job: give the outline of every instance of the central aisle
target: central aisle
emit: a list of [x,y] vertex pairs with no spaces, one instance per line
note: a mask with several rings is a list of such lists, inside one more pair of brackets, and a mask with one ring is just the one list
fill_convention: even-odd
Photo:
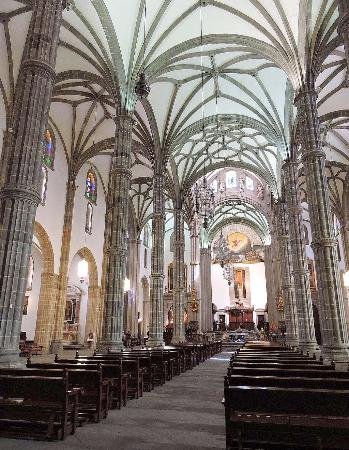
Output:
[[221,353],[179,376],[162,386],[157,387],[150,393],[144,393],[143,397],[138,400],[129,401],[127,407],[109,412],[108,418],[97,424],[88,424],[78,429],[75,435],[67,438],[62,442],[32,442],[21,440],[0,439],[0,450],[38,450],[42,449],[63,450],[162,450],[166,449],[179,450],[212,449],[225,449],[225,432],[224,409],[221,403],[223,396],[223,379],[227,369],[230,353]]

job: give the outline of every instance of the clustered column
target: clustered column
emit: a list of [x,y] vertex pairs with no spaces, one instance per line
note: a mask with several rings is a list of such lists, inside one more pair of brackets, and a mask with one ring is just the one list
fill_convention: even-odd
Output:
[[299,342],[300,348],[311,353],[317,352],[318,348],[315,336],[314,322],[308,270],[305,251],[305,246],[302,231],[302,217],[301,219],[302,208],[300,207],[297,189],[297,162],[289,161],[284,164],[283,169],[285,184],[285,194],[289,219],[290,244],[291,248],[294,280],[297,311]]
[[289,239],[288,220],[285,202],[279,201],[276,205],[277,225],[278,245],[280,265],[281,279],[281,287],[283,295],[286,329],[286,344],[292,347],[298,347],[298,331],[297,312],[293,277],[292,274],[292,262]]
[[337,0],[338,2],[339,19],[338,24],[338,35],[342,37],[346,56],[347,64],[346,84],[348,88],[349,62],[349,4],[348,0]]
[[140,245],[141,241],[138,239],[129,239],[129,267],[130,285],[130,289],[128,298],[129,302],[128,301],[127,322],[128,320],[127,328],[133,336],[138,334],[138,294],[139,274],[140,252]]
[[133,118],[129,115],[125,113],[120,115],[117,119],[115,139],[115,148],[112,163],[112,167],[110,175],[111,179],[109,185],[110,193],[110,229],[108,235],[108,242],[106,247],[107,259],[105,278],[104,301],[104,325],[102,342],[99,343],[99,349],[108,348],[112,350],[119,350],[122,346],[123,322],[124,300],[124,282],[126,274],[127,236],[130,185],[131,175],[131,150]]
[[0,232],[0,360],[3,364],[17,359],[19,337],[22,318],[22,310],[32,241],[34,221],[37,207],[41,200],[41,191],[42,141],[47,123],[52,91],[55,79],[55,65],[63,7],[63,0],[37,0],[33,5],[33,12],[18,77],[11,123],[12,133],[6,140],[3,158],[7,165],[2,172],[4,185],[0,192],[0,215],[1,219]]
[[174,312],[174,324],[173,343],[176,343],[185,341],[184,318],[184,312],[185,290],[184,281],[184,255],[185,247],[184,224],[184,214],[182,208],[176,208],[174,211],[174,296],[173,300]]
[[334,237],[333,224],[330,207],[327,181],[325,175],[325,164],[326,154],[321,150],[320,135],[320,125],[317,110],[317,95],[311,82],[309,86],[303,86],[295,100],[299,117],[299,132],[302,148],[302,160],[304,167],[308,196],[309,214],[313,240],[312,245],[317,273],[319,300],[319,311],[321,326],[321,331],[323,340],[322,349],[324,360],[333,360],[338,364],[349,361],[349,353],[348,332],[345,314],[343,296],[339,275],[337,249],[337,243]]
[[68,281],[69,259],[71,242],[73,218],[74,205],[76,190],[75,177],[70,172],[66,187],[66,199],[62,235],[61,248],[60,267],[58,281],[58,291],[55,306],[55,321],[51,345],[51,349],[52,353],[59,353],[62,349],[62,345],[66,300]]
[[164,249],[165,227],[165,204],[164,181],[163,170],[161,162],[157,160],[156,164],[153,183],[153,199],[152,240],[151,270],[150,307],[149,338],[147,342],[150,347],[163,347],[164,343],[163,338],[163,333],[164,325],[163,320],[164,296]]
[[202,332],[212,331],[212,293],[211,270],[211,248],[200,248],[200,269],[201,291],[201,301],[200,308],[201,324],[201,328]]

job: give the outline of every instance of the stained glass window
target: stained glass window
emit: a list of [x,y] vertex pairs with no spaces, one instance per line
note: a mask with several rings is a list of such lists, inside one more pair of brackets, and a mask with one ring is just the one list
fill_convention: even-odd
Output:
[[87,175],[86,180],[85,197],[91,202],[95,204],[96,204],[97,198],[97,178],[95,172],[91,169],[89,169]]
[[229,190],[229,188],[233,188],[237,187],[237,175],[235,171],[228,171],[226,174],[226,186]]
[[41,204],[44,206],[46,202],[47,189],[48,179],[48,171],[46,167],[44,166],[42,166],[42,181],[41,200]]
[[93,205],[89,202],[88,201],[86,212],[85,231],[86,233],[91,234],[92,234],[92,230],[93,212]]
[[44,137],[43,146],[43,164],[47,167],[52,170],[54,169],[55,149],[54,137],[52,132],[48,129],[46,129]]
[[246,189],[249,190],[254,190],[254,184],[253,179],[250,179],[252,178],[246,176]]

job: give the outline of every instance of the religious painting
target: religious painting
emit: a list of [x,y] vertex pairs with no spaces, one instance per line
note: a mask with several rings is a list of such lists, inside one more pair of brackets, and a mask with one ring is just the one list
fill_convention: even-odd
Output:
[[26,295],[24,299],[23,306],[22,314],[25,315],[29,314],[28,313],[29,296]]
[[308,258],[307,257],[309,275],[310,289],[312,291],[316,291],[317,289],[317,283],[315,269],[314,265],[314,261]]
[[235,171],[228,171],[226,174],[226,187],[227,189],[236,188],[237,186],[237,175]]
[[249,246],[249,239],[244,233],[238,232],[234,232],[230,234],[227,237],[229,249],[233,252],[237,254],[241,254],[244,250],[245,252]]
[[234,292],[235,298],[239,299],[241,298],[245,298],[247,297],[246,284],[246,274],[245,269],[240,268],[236,268],[235,270],[234,268]]

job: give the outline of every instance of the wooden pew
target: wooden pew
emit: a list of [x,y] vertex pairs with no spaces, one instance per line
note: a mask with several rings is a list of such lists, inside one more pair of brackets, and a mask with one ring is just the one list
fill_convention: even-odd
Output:
[[105,355],[83,356],[76,355],[74,362],[76,364],[78,361],[81,364],[107,364],[122,365],[122,373],[129,373],[128,384],[128,394],[129,398],[138,398],[142,396],[144,388],[143,377],[143,371],[140,367],[139,358],[130,358],[115,354],[115,356]]
[[81,388],[82,393],[80,397],[79,406],[79,420],[81,421],[86,420],[94,422],[99,422],[102,418],[106,418],[108,414],[108,408],[111,403],[110,398],[110,381],[102,378],[102,370],[101,366],[95,366],[71,364],[47,363],[32,363],[29,359],[26,367],[45,370],[46,369],[66,369],[68,373],[69,386],[77,388],[75,387]]
[[229,367],[228,370],[228,375],[230,374],[246,376],[264,376],[291,377],[302,377],[319,378],[323,377],[328,378],[340,378],[349,379],[349,372],[331,370],[315,369],[311,366],[306,369],[293,368],[289,369],[275,368],[263,368],[253,367],[255,368],[247,367],[240,366],[238,367],[234,366],[233,368]]
[[0,436],[14,438],[42,439],[47,440],[64,439],[67,434],[74,434],[77,424],[79,389],[68,389],[68,377],[66,373],[60,377],[28,376],[9,374],[0,374]]
[[224,390],[224,400],[226,420],[226,449],[238,448],[242,450],[243,446],[250,448],[257,448],[268,446],[267,448],[280,448],[284,449],[295,448],[321,449],[325,448],[348,449],[349,435],[349,390],[343,390],[266,387],[244,386],[226,386]]

